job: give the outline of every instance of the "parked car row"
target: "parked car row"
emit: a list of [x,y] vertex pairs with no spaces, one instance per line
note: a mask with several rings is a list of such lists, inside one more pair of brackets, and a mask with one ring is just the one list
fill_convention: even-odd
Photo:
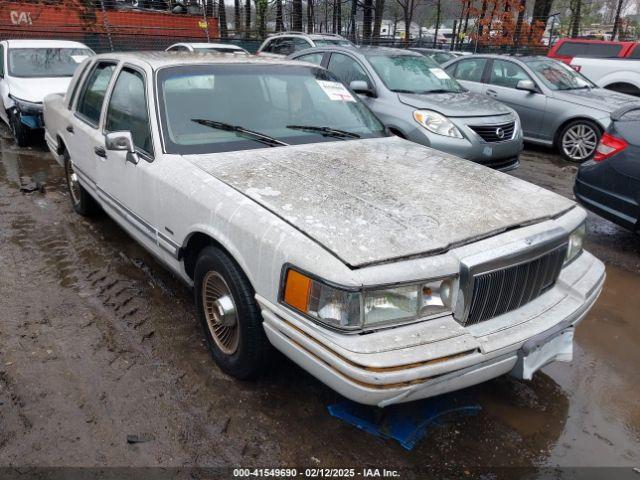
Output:
[[[357,56],[315,47],[316,63],[253,56],[158,53],[110,53],[87,58],[78,68],[65,94],[48,95],[44,102],[45,138],[53,156],[65,169],[72,207],[85,216],[100,207],[183,281],[193,287],[195,306],[215,362],[227,374],[244,379],[265,370],[272,346],[340,394],[358,402],[383,406],[441,394],[509,373],[526,380],[550,361],[571,361],[575,326],[583,319],[603,288],[605,265],[583,249],[586,212],[570,200],[520,180],[391,134],[366,103],[365,86],[374,88],[378,99],[407,106],[394,116],[419,129],[456,141],[479,123],[435,113],[438,95],[483,100],[485,107],[474,105],[480,117],[517,126],[514,111],[486,97],[467,94],[447,74],[416,54],[364,48]],[[328,67],[337,53],[357,61],[368,75],[345,86]],[[425,93],[417,89],[420,78],[427,89],[448,91]]]

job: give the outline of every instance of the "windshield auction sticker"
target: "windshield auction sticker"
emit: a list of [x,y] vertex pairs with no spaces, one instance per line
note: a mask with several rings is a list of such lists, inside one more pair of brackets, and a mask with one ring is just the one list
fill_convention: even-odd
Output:
[[341,83],[337,82],[319,80],[315,80],[330,100],[339,101],[354,102],[356,101],[347,89]]
[[450,77],[443,69],[439,68],[430,68],[431,73],[435,75],[438,79],[446,80],[450,79]]

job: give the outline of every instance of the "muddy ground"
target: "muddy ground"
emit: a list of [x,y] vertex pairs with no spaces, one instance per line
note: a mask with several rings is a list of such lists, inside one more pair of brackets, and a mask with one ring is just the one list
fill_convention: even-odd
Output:
[[[115,223],[105,216],[88,220],[73,214],[63,180],[63,172],[41,145],[18,150],[2,128],[0,142],[0,466],[205,466],[386,467],[403,469],[407,474],[490,471],[488,478],[516,475],[503,467],[580,466],[640,466],[640,259],[639,238],[596,216],[589,215],[587,247],[607,263],[608,278],[601,299],[577,331],[575,358],[571,364],[552,364],[528,383],[504,377],[450,396],[458,405],[477,404],[483,409],[476,416],[452,417],[432,428],[413,451],[406,451],[395,442],[376,439],[328,415],[327,406],[339,400],[338,396],[284,358],[278,357],[269,375],[249,384],[223,376],[210,359],[192,305],[192,294],[129,238]],[[515,175],[570,197],[575,168],[545,149],[527,150]],[[127,443],[127,435],[138,435],[140,443]],[[32,190],[42,182],[45,191]]]

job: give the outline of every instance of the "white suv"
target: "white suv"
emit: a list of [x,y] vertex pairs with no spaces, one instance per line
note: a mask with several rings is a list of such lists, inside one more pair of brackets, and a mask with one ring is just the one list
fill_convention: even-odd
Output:
[[355,47],[355,45],[347,39],[339,35],[326,33],[320,34],[308,34],[301,32],[292,32],[291,31],[277,33],[270,36],[264,41],[258,50],[257,54],[261,55],[279,57],[284,57],[298,51],[310,48],[330,45]]
[[65,92],[78,65],[88,57],[94,55],[93,51],[81,43],[69,41],[39,40],[5,40],[0,42],[0,96],[3,104],[0,110],[0,118],[9,125],[17,145],[26,146],[29,130],[43,128],[42,117],[43,100],[48,94]]

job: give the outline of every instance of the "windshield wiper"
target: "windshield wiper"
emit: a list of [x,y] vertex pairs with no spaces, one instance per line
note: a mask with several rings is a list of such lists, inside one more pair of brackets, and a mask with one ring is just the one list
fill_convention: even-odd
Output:
[[278,146],[287,146],[288,144],[274,138],[261,133],[244,128],[240,126],[235,126],[230,124],[207,119],[192,118],[191,121],[211,128],[233,132],[240,136],[258,141],[273,147]]
[[355,133],[324,126],[297,125],[287,125],[286,129],[287,128],[297,130],[303,130],[321,133],[325,136],[329,136],[347,138],[360,138],[359,134]]

